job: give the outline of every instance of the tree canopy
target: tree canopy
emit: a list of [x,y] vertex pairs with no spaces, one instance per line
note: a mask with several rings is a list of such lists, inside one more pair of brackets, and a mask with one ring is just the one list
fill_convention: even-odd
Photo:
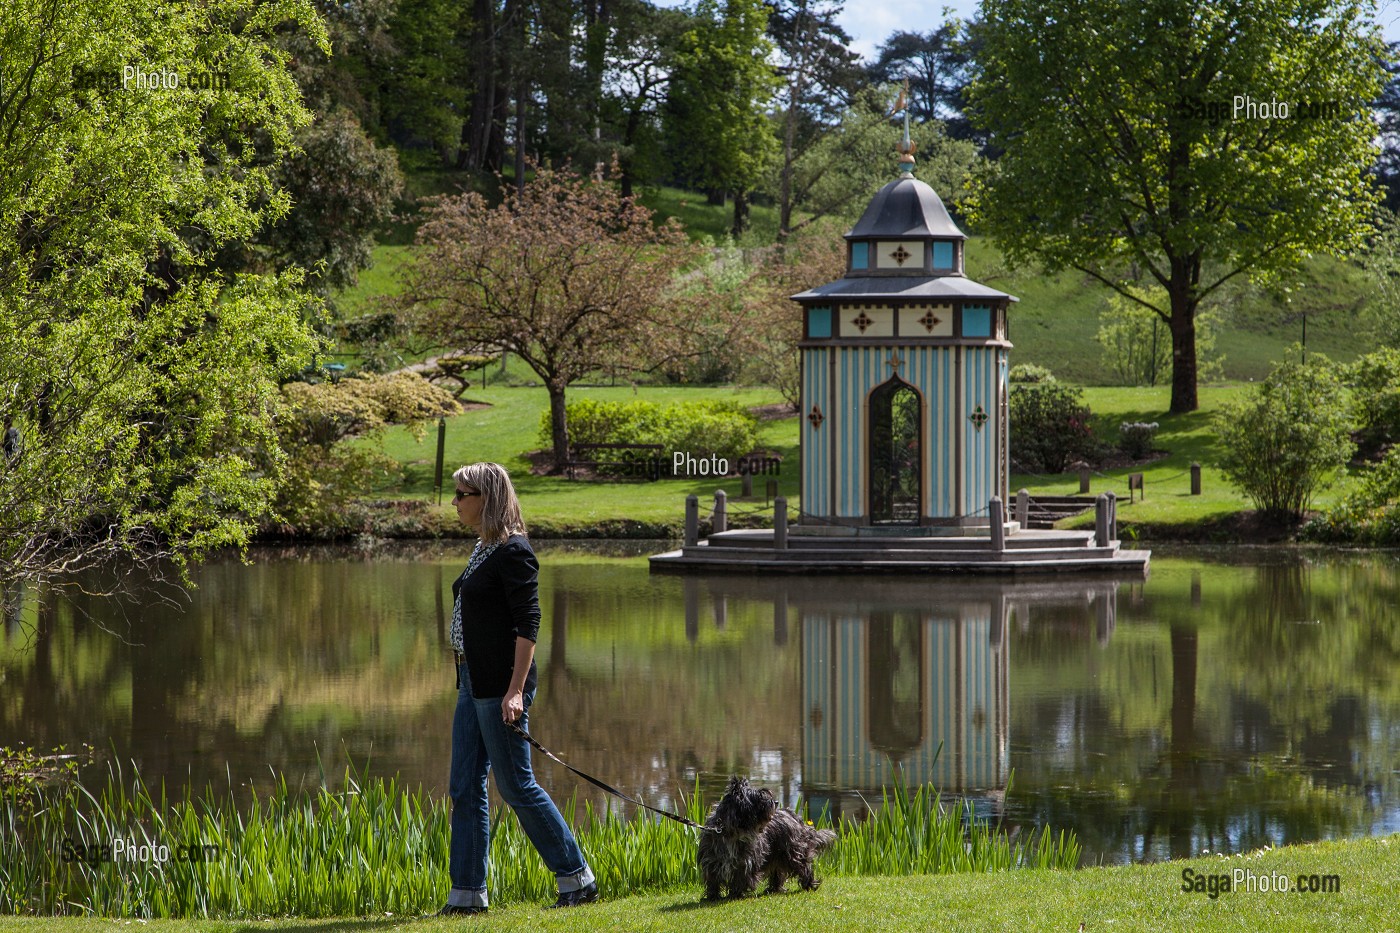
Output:
[[747,226],[747,197],[758,185],[777,152],[777,140],[765,110],[780,82],[767,58],[773,47],[765,34],[769,9],[756,0],[699,0],[694,25],[679,40],[666,111],[675,163],[680,174],[693,186],[735,193],[733,233],[737,237]]
[[1195,314],[1202,301],[1238,274],[1262,279],[1287,273],[1313,251],[1343,252],[1360,244],[1378,196],[1366,172],[1375,160],[1375,127],[1368,108],[1380,90],[1382,45],[1362,6],[1342,0],[1235,0],[1229,3],[1181,3],[1174,0],[987,0],[977,29],[976,79],[971,92],[975,115],[1005,152],[981,177],[972,200],[974,217],[1014,262],[1036,261],[1048,271],[1076,268],[1134,301],[1130,286],[1144,276],[1163,288],[1166,301],[1150,305],[1170,326],[1173,344],[1172,412],[1196,409]]
[[405,272],[404,306],[418,328],[441,346],[468,351],[483,347],[515,353],[541,377],[550,395],[556,468],[567,460],[566,387],[591,372],[655,368],[677,353],[687,322],[671,308],[675,273],[697,257],[676,221],[654,227],[649,210],[602,179],[590,180],[567,170],[540,169],[520,190],[510,189],[501,203],[493,207],[475,191],[435,200],[419,233],[417,248]]
[[57,0],[0,0],[0,284],[0,415],[16,449],[0,463],[0,578],[37,580],[122,552],[187,554],[245,541],[256,518],[268,512],[272,480],[259,471],[259,452],[276,450],[271,413],[280,378],[305,366],[315,343],[303,322],[302,276],[294,269],[276,274],[219,274],[212,264],[222,246],[253,236],[261,224],[286,212],[288,199],[276,187],[275,174],[307,119],[278,36],[295,28],[324,43],[320,22],[307,2],[236,0],[177,5],[108,0],[73,5]]

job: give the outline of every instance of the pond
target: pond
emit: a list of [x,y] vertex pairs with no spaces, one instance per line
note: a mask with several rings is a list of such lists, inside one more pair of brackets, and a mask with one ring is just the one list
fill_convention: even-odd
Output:
[[[832,577],[652,576],[642,561],[541,542],[540,686],[531,731],[564,759],[660,806],[674,806],[697,786],[716,795],[729,773],[744,773],[781,794],[859,817],[891,782],[930,783],[1020,833],[1047,824],[1078,832],[1088,862],[1141,861],[1400,830],[1400,560],[1395,555],[1256,549],[1156,551],[1147,581],[1042,577],[1017,581]],[[455,545],[380,550],[259,550],[248,566],[232,560],[197,567],[192,592],[110,598],[28,594],[0,633],[0,745],[94,745],[179,796],[185,788],[267,786],[275,773],[294,785],[340,784],[348,763],[438,795],[444,791],[454,690],[446,637],[451,581],[465,564],[466,548]],[[540,760],[539,779],[557,797],[604,804],[601,795],[558,766]]]

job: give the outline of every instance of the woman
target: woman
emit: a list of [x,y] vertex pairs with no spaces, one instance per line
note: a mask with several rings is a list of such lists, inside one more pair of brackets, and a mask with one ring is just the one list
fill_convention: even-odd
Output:
[[449,870],[452,888],[440,915],[486,913],[489,834],[487,772],[494,767],[497,789],[558,881],[559,896],[553,907],[568,907],[597,900],[598,886],[576,840],[551,799],[535,781],[531,768],[529,744],[509,724],[527,728],[527,713],[535,693],[537,678],[533,657],[540,621],[537,585],[538,563],[527,540],[518,500],[506,470],[496,463],[475,463],[453,473],[457,491],[452,501],[462,522],[480,534],[465,572],[453,583],[454,605],[450,638],[456,651],[458,698],[454,719],[449,793],[452,800]]

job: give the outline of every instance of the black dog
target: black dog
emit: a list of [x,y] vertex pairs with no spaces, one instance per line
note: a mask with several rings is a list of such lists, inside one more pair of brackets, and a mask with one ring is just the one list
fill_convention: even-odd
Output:
[[815,890],[819,884],[813,869],[816,857],[836,840],[835,831],[813,829],[791,810],[778,808],[772,792],[751,787],[746,779],[735,776],[731,778],[726,794],[711,810],[699,843],[699,865],[705,885],[707,899],[719,899],[722,887],[727,887],[730,898],[740,897],[753,892],[764,874],[768,879],[767,893],[780,892],[788,877],[795,876],[804,890]]

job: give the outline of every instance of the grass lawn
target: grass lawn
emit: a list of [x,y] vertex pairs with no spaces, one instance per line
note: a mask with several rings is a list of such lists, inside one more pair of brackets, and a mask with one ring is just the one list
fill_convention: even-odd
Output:
[[[1198,411],[1182,415],[1169,414],[1170,388],[1086,388],[1084,398],[1093,413],[1094,435],[1111,444],[1117,443],[1119,425],[1125,422],[1156,422],[1160,425],[1154,447],[1169,454],[1149,463],[1096,471],[1091,479],[1090,494],[1112,491],[1117,495],[1120,532],[1125,539],[1136,537],[1136,526],[1177,526],[1208,523],[1254,506],[1221,475],[1212,422],[1217,413],[1227,402],[1247,396],[1253,388],[1246,383],[1200,387]],[[1074,495],[1079,493],[1078,473],[1054,476],[1012,475],[1011,495],[1024,486],[1033,495]],[[1347,489],[1347,477],[1315,496],[1314,508],[1324,508],[1336,501]],[[1190,464],[1199,463],[1202,468],[1202,495],[1190,495]],[[1129,502],[1128,475],[1142,472],[1145,488]],[[1092,526],[1094,516],[1090,512],[1068,523],[1072,527]]]
[[[1285,301],[1256,290],[1245,293],[1225,311],[1215,348],[1223,358],[1225,378],[1233,380],[1263,379],[1291,346],[1303,338],[1303,319],[1307,319],[1307,345],[1310,352],[1321,352],[1340,362],[1353,359],[1360,350],[1354,331],[1357,312],[1364,307],[1374,290],[1356,264],[1328,257],[1308,259],[1299,274],[1299,284]],[[1012,363],[1035,363],[1049,368],[1063,380],[1094,385],[1113,381],[1096,340],[1100,315],[1109,310],[1112,291],[1072,271],[1050,278],[1030,269],[1010,270],[995,247],[985,238],[973,237],[968,240],[966,265],[968,277],[1020,298],[1009,311],[1009,336],[1013,344]]]
[[[1116,443],[1120,422],[1159,422],[1156,446],[1169,454],[1149,463],[1097,471],[1091,479],[1091,494],[1113,490],[1119,497],[1120,532],[1126,540],[1199,524],[1212,524],[1252,506],[1221,475],[1211,426],[1214,415],[1225,403],[1252,391],[1247,383],[1201,387],[1199,411],[1184,415],[1168,415],[1170,388],[1086,388],[1084,397],[1094,414],[1094,433],[1109,444]],[[692,492],[701,498],[702,515],[717,488],[725,488],[735,513],[756,510],[772,515],[762,502],[734,502],[740,491],[740,479],[672,479],[655,482],[579,481],[530,474],[525,452],[540,448],[539,420],[548,403],[544,388],[496,385],[468,391],[466,398],[491,404],[448,419],[446,469],[475,460],[497,460],[513,471],[531,519],[552,525],[582,526],[617,520],[681,523],[684,497]],[[568,397],[619,400],[642,398],[663,403],[688,399],[730,399],[747,406],[776,403],[778,394],[765,388],[618,387],[572,388]],[[404,487],[384,492],[422,499],[431,497],[436,433],[431,429],[421,443],[400,427],[386,435],[386,451],[406,466]],[[760,423],[760,446],[776,450],[784,458],[778,488],[798,507],[798,423],[796,415]],[[1078,494],[1078,473],[1047,476],[1016,474],[1011,477],[1011,492],[1027,487],[1032,496]],[[1346,477],[1317,497],[1314,507],[1327,507],[1346,490]],[[1143,472],[1145,495],[1128,500],[1128,474]],[[1202,464],[1202,496],[1190,496],[1190,465]],[[1076,527],[1092,523],[1092,512],[1070,522]],[[754,482],[761,496],[763,479]]]
[[[436,919],[385,917],[314,920],[214,921],[120,921],[101,919],[0,918],[0,933],[93,933],[127,927],[152,931],[234,933],[275,928],[331,933],[399,929],[613,931],[819,931],[834,930],[887,931],[932,930],[981,931],[1171,931],[1258,930],[1379,931],[1400,929],[1393,882],[1400,873],[1400,836],[1378,838],[1290,847],[1237,857],[1203,856],[1182,861],[1059,872],[1026,870],[994,874],[828,879],[817,893],[753,897],[736,902],[702,903],[697,890],[640,897],[608,896],[599,904],[562,911],[542,911],[537,904],[500,904],[484,917]],[[1256,879],[1281,874],[1291,881],[1299,875],[1338,875],[1338,893],[1266,893],[1232,890],[1212,899],[1206,893],[1182,892],[1184,869],[1206,876],[1251,871]]]
[[[616,519],[680,524],[684,518],[684,498],[692,493],[701,497],[703,513],[718,487],[733,498],[741,492],[739,478],[664,479],[656,482],[626,481],[575,481],[559,476],[534,476],[523,453],[543,447],[539,434],[540,415],[548,408],[548,394],[543,387],[492,386],[470,389],[463,399],[486,402],[492,407],[468,411],[448,419],[445,449],[445,474],[468,461],[493,460],[507,466],[526,505],[527,521],[561,525],[589,525]],[[615,387],[571,388],[567,398],[623,401],[640,398],[660,403],[708,399],[732,400],[749,407],[780,402],[777,392],[764,388]],[[385,451],[405,465],[405,483],[400,493],[419,498],[431,498],[437,430],[431,428],[420,444],[406,429],[396,428],[386,434]],[[798,494],[797,419],[793,417],[759,423],[759,445],[776,450],[784,462],[778,480],[780,492],[795,501]],[[730,511],[737,513],[764,507],[761,497],[757,502],[734,502]],[[762,496],[764,477],[755,478],[755,490]],[[450,514],[450,505],[443,503],[443,514]],[[450,476],[445,476],[446,487],[451,490]]]

